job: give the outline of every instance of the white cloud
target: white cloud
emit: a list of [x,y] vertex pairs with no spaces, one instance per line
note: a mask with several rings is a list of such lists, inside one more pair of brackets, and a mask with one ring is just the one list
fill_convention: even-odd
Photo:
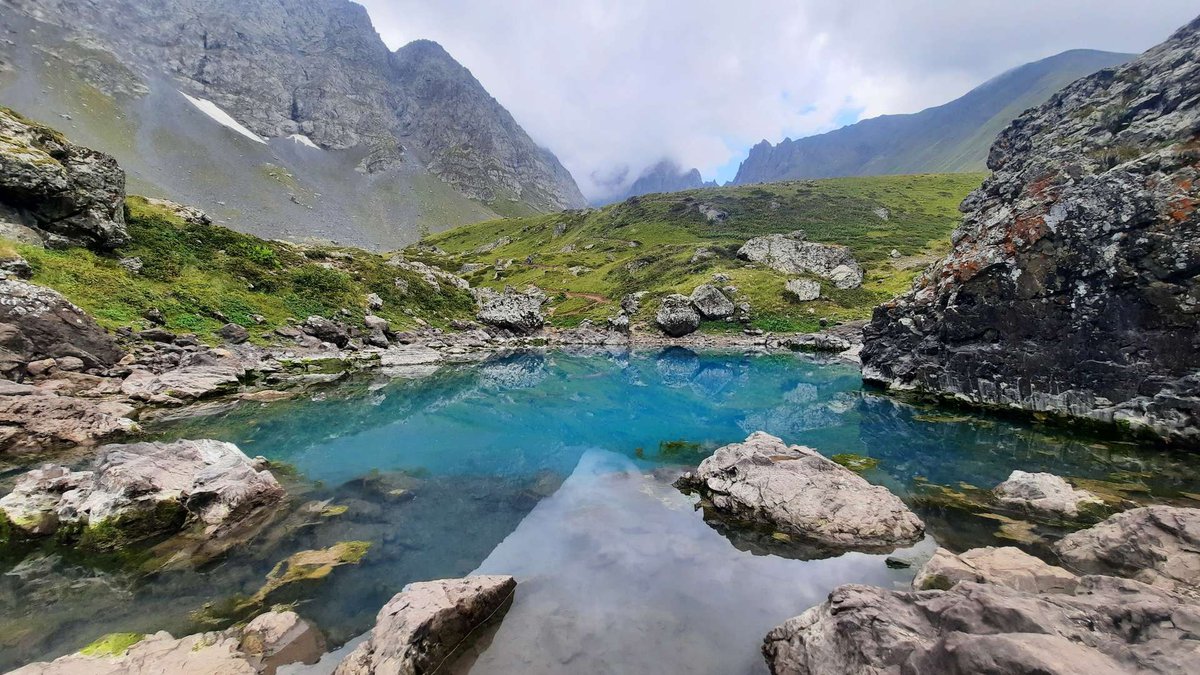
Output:
[[912,111],[947,101],[1005,69],[1076,47],[1138,52],[1158,42],[1197,13],[1194,0],[1154,0],[1137,4],[1121,0],[858,0],[854,2],[779,0],[436,0],[358,0],[368,8],[382,37],[393,49],[419,37],[436,40],[469,69],[537,141],[555,151],[589,197],[600,197],[626,166],[625,182],[664,156],[710,176],[739,157],[757,140],[802,136],[832,128],[851,111],[865,116]]

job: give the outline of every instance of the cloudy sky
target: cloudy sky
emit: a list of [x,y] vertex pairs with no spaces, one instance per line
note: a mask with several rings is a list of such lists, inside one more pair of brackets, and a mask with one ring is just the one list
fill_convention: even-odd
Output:
[[1135,52],[1156,44],[1200,11],[1193,0],[708,0],[357,0],[367,7],[383,39],[394,49],[418,37],[436,40],[469,69],[538,142],[554,150],[590,198],[601,197],[664,156],[722,181],[731,179],[750,144],[817,133],[878,114],[912,112],[947,101],[1008,68],[1076,47]]

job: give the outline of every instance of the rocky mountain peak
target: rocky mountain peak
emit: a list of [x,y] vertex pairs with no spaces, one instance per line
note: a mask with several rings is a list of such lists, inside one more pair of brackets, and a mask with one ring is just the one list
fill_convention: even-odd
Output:
[[979,403],[1121,422],[1182,442],[1197,443],[1200,402],[1200,345],[1195,341],[1200,317],[1200,233],[1200,19],[1131,62],[1079,80],[1016,119],[994,142],[987,161],[994,174],[963,202],[964,222],[953,236],[951,254],[925,272],[911,292],[878,309],[865,334],[864,377],[893,387],[926,390]]

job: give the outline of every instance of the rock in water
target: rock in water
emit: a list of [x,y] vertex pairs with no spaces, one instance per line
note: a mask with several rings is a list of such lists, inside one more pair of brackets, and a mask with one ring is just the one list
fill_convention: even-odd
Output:
[[834,550],[893,548],[919,540],[925,531],[922,521],[906,507],[902,501],[884,487],[874,485],[810,448],[785,444],[780,438],[756,431],[745,442],[724,446],[701,462],[695,474],[685,474],[678,483],[683,488],[697,490],[720,513],[741,521],[763,524]]
[[199,524],[208,538],[219,539],[284,498],[284,490],[269,471],[259,469],[233,444],[211,440],[184,440],[171,443],[144,443],[102,446],[94,471],[75,471],[49,464],[20,476],[11,493],[0,499],[0,508],[11,525],[25,536],[54,534],[62,525],[81,524],[81,538],[90,548],[112,549],[153,535],[174,532],[191,523]]
[[370,637],[347,656],[336,669],[335,675],[412,674],[435,672],[451,654],[467,640],[473,631],[485,624],[502,616],[507,609],[516,587],[516,581],[510,576],[472,576],[464,578],[412,583],[391,599],[380,611]]
[[801,232],[790,235],[774,234],[748,240],[737,252],[739,258],[760,263],[785,274],[813,274],[833,281],[836,287],[842,289],[856,288],[861,285],[864,272],[846,246],[823,244],[805,241]]
[[541,329],[544,324],[541,308],[547,297],[539,290],[519,292],[510,287],[506,287],[503,293],[478,293],[480,308],[476,318],[481,322],[522,335],[532,334]]
[[26,120],[7,108],[0,107],[0,231],[25,227],[37,233],[46,244],[57,247],[82,246],[100,251],[111,250],[129,240],[124,219],[125,174],[110,155],[71,144],[58,132]]
[[82,359],[87,368],[107,367],[116,363],[123,355],[113,338],[82,310],[54,290],[15,279],[0,280],[0,350],[7,350],[26,362],[57,357],[76,357]]
[[694,289],[690,297],[691,302],[704,320],[722,320],[733,315],[734,311],[734,305],[723,292],[711,284],[702,284]]
[[904,592],[857,585],[839,586],[827,600],[769,632],[762,649],[773,674],[778,675],[878,675],[882,674],[997,675],[1036,673],[1047,675],[1104,675],[1200,672],[1200,641],[1192,627],[1200,620],[1200,606],[1182,602],[1178,596],[1133,581],[1107,577],[1083,577],[1074,594],[1035,595],[997,585],[963,582],[946,591]]
[[989,157],[990,178],[963,202],[964,222],[953,236],[951,253],[924,273],[909,293],[877,308],[866,332],[862,355],[864,379],[900,389],[919,389],[977,403],[1127,423],[1185,443],[1200,444],[1200,351],[1197,347],[1200,256],[1200,150],[1200,22],[1199,18],[1130,63],[1083,78],[1017,119],[997,138]]
[[1072,592],[1078,583],[1078,577],[1067,570],[1047,564],[1041,560],[1014,547],[989,547],[973,549],[957,555],[943,548],[938,548],[931,559],[919,569],[913,581],[913,588],[917,590],[941,589],[945,590],[962,581],[995,584],[1030,593]]
[[1161,505],[1139,508],[1117,514],[1090,528],[1070,534],[1056,543],[1055,550],[1066,566],[1084,573],[1126,576],[1155,586],[1200,596],[1200,509],[1181,508]]
[[655,318],[656,324],[670,337],[682,337],[695,331],[699,326],[701,318],[692,303],[689,297],[679,294],[670,294],[663,298]]
[[1002,504],[1023,508],[1028,510],[1065,518],[1073,518],[1078,516],[1081,508],[1103,506],[1103,501],[1092,492],[1073,488],[1064,478],[1048,473],[1030,473],[1014,469],[1008,479],[996,486],[994,493]]

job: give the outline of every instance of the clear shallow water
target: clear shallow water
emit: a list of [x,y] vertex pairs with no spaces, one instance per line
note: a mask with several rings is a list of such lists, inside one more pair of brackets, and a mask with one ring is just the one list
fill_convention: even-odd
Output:
[[[144,580],[54,556],[30,555],[0,575],[0,667],[70,652],[106,632],[168,630],[177,635],[198,630],[190,614],[212,600],[256,591],[273,565],[292,553],[350,539],[373,544],[360,565],[337,568],[325,581],[298,587],[287,596],[338,645],[369,628],[379,607],[407,582],[481,572],[515,574],[521,583],[513,607],[490,641],[459,666],[460,673],[765,673],[757,647],[766,630],[821,600],[838,583],[908,584],[912,571],[887,569],[882,555],[853,554],[808,561],[764,554],[754,541],[711,528],[669,481],[712,449],[761,429],[830,454],[855,453],[880,460],[866,476],[911,500],[924,482],[991,487],[1017,468],[1132,482],[1163,498],[1198,492],[1196,459],[986,419],[913,408],[861,390],[857,368],[803,356],[748,357],[669,350],[657,353],[576,355],[561,352],[521,354],[474,366],[452,367],[420,380],[357,380],[293,402],[237,404],[211,416],[160,426],[162,437],[220,438],[296,468],[289,487],[297,505],[314,499],[348,507],[343,515],[325,518],[291,515],[221,561],[198,571],[164,573]],[[996,542],[997,521],[919,507],[932,532],[922,550],[938,541],[956,548]],[[395,489],[407,489],[412,499],[396,499]]]

